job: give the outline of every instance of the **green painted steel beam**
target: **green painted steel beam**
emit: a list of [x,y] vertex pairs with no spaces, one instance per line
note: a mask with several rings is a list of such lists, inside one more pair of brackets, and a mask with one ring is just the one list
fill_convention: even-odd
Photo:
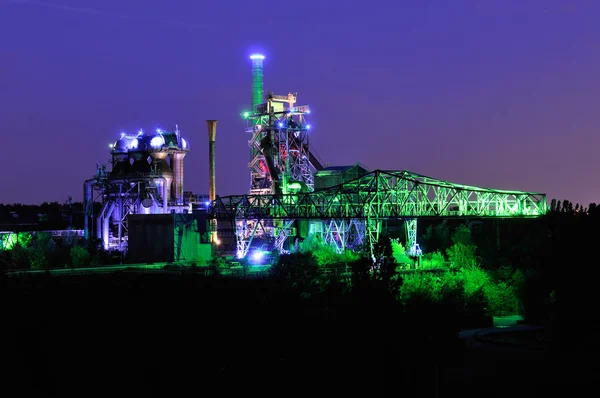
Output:
[[340,185],[316,192],[282,195],[244,195],[223,197],[214,202],[211,211],[211,216],[218,219],[370,219],[433,217],[495,217],[504,218],[539,217],[547,212],[546,195],[541,193],[490,189],[456,184],[423,176],[406,171],[388,171],[376,170],[366,175]]

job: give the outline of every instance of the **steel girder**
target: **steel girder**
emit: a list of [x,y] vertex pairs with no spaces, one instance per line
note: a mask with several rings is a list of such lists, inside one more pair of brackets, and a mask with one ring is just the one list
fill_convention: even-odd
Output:
[[427,177],[406,171],[387,171],[377,170],[351,181],[328,189],[306,193],[281,195],[242,195],[221,197],[211,204],[211,217],[219,219],[373,219],[435,217],[462,217],[466,218],[495,217],[507,218],[536,217],[546,214],[547,206],[545,194],[530,192],[498,190],[456,184]]
[[[279,220],[312,219],[324,221],[326,241],[334,246],[338,252],[363,243],[368,244],[372,255],[374,245],[379,239],[382,220],[405,218],[406,222],[409,254],[420,255],[417,243],[417,227],[416,218],[423,217],[477,218],[492,217],[506,218],[539,217],[547,212],[546,195],[539,193],[490,189],[456,184],[420,175],[407,171],[388,171],[376,170],[368,174],[340,185],[319,191],[290,195],[244,195],[220,197],[211,204],[211,217],[216,219],[235,220],[238,227],[238,257],[243,257],[247,254],[258,225],[265,229],[263,220]],[[286,227],[284,233],[276,242],[277,249],[281,252],[288,233]],[[255,227],[251,230],[244,227],[251,219]]]

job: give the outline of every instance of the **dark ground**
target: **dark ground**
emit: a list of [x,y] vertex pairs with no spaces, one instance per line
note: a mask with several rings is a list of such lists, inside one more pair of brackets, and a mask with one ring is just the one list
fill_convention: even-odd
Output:
[[299,302],[289,292],[277,290],[270,282],[261,280],[249,281],[177,275],[123,272],[114,275],[14,278],[2,280],[2,396],[62,396],[119,395],[168,396],[233,393],[290,395],[343,393],[379,395],[395,394],[416,397],[471,397],[558,396],[571,395],[579,388],[587,389],[595,377],[591,354],[581,344],[577,353],[566,345],[549,344],[547,349],[528,350],[479,341],[467,332],[465,339],[458,339],[456,330],[446,320],[405,318],[373,306],[339,305],[325,313],[318,307]]

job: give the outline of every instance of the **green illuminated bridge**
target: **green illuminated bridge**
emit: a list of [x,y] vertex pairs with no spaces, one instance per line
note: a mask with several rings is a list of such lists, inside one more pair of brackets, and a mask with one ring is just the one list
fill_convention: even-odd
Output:
[[535,217],[547,213],[546,194],[481,188],[457,184],[423,176],[407,171],[375,171],[349,182],[328,189],[312,192],[281,195],[243,195],[220,197],[213,203],[212,216],[218,219],[231,219],[244,218],[275,219],[388,218],[437,217]]
[[[372,244],[378,239],[380,229],[379,220],[405,218],[409,223],[408,239],[412,245],[416,244],[416,218],[428,217],[475,218],[508,218],[539,217],[547,212],[546,194],[528,192],[500,190],[461,185],[424,176],[407,171],[390,171],[376,170],[337,186],[321,190],[278,195],[239,195],[216,198],[211,207],[211,217],[220,220],[236,221],[238,228],[238,256],[245,256],[259,223],[265,220],[284,220],[283,224],[277,231],[284,231],[293,224],[285,220],[321,220],[327,224],[322,232],[331,243],[335,243],[340,250],[351,245],[351,241],[363,244],[366,237]],[[249,228],[245,224],[248,219],[258,221]]]

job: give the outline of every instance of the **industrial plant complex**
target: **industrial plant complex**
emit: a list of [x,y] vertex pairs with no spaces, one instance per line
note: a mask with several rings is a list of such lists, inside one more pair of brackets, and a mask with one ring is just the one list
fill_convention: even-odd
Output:
[[111,160],[110,171],[103,165],[97,165],[96,175],[83,184],[85,221],[83,235],[87,242],[97,241],[106,250],[127,251],[132,261],[189,261],[199,258],[209,259],[215,253],[243,258],[253,251],[288,253],[296,249],[310,236],[317,236],[340,252],[347,249],[370,251],[390,224],[402,225],[407,251],[413,255],[420,255],[417,233],[418,218],[508,218],[537,217],[547,212],[546,196],[539,193],[490,189],[451,183],[404,170],[369,170],[361,164],[323,167],[311,149],[310,106],[297,103],[297,93],[277,94],[263,90],[263,55],[255,54],[250,57],[252,65],[252,100],[250,109],[241,116],[247,121],[244,139],[249,143],[249,190],[238,195],[219,196],[214,174],[218,163],[215,157],[217,120],[207,120],[209,147],[209,195],[193,194],[184,190],[184,158],[192,148],[177,126],[173,129],[140,130],[133,134],[123,133],[110,147]]

